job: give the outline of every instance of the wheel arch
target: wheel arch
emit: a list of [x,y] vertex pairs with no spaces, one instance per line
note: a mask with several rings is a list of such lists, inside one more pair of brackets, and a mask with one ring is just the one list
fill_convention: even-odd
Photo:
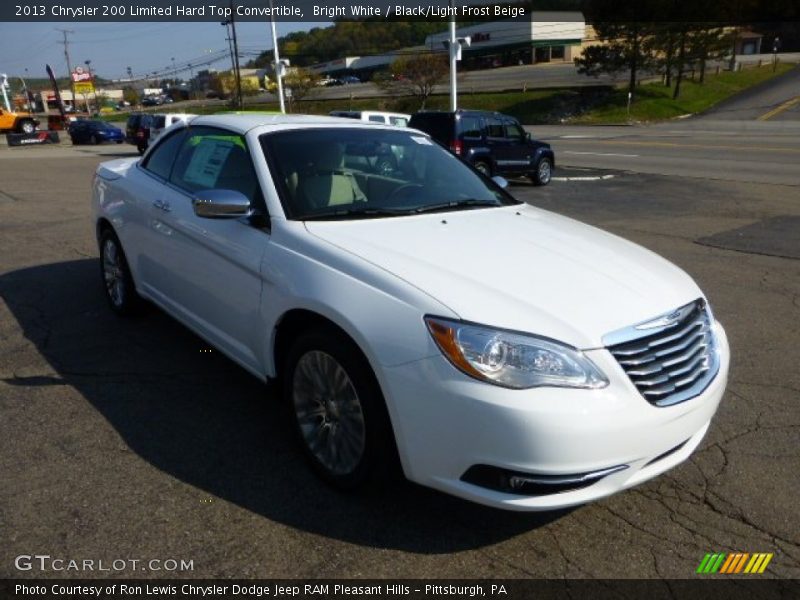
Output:
[[96,228],[96,238],[98,243],[103,233],[107,230],[110,230],[116,234],[114,230],[113,226],[109,220],[105,217],[101,217],[97,219]]
[[329,317],[308,308],[293,308],[282,314],[274,327],[270,349],[272,369],[276,377],[280,376],[285,363],[286,356],[293,340],[302,333],[309,330],[328,330],[344,336],[352,342],[375,374],[374,366],[359,342],[341,325]]

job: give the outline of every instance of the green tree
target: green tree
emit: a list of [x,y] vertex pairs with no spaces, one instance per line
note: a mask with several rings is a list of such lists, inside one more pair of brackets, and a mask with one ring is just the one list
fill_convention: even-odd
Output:
[[574,58],[579,73],[595,77],[604,73],[614,74],[627,71],[629,75],[629,93],[634,94],[639,75],[642,70],[653,68],[656,64],[653,46],[648,41],[655,32],[654,23],[636,22],[598,22],[593,25],[600,43],[586,48],[580,57]]

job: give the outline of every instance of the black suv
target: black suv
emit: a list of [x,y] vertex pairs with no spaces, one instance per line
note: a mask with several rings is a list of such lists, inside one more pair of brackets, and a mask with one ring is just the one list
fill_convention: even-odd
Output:
[[151,115],[143,113],[134,113],[129,116],[126,126],[126,141],[136,146],[141,155],[147,148],[149,142],[150,132],[152,125],[152,119]]
[[529,176],[535,185],[545,185],[550,182],[555,163],[554,154],[549,144],[532,139],[515,118],[495,112],[468,110],[458,110],[454,112],[438,111],[421,111],[413,114],[408,126],[425,132],[485,175]]

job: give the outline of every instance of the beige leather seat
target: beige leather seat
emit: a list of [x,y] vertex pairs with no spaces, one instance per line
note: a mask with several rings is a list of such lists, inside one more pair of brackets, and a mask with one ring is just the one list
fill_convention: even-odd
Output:
[[[310,171],[304,174],[300,174],[296,185],[298,202],[302,204],[308,211],[332,206],[345,205],[361,202],[366,202],[367,198],[352,173],[342,170],[344,153],[340,144],[326,144],[310,150],[312,154]],[[289,188],[294,187],[292,181]]]

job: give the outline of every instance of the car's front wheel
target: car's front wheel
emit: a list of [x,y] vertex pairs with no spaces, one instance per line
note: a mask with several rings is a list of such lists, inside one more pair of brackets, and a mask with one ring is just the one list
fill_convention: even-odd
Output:
[[114,232],[110,229],[105,229],[101,235],[99,244],[100,248],[100,255],[101,273],[107,299],[113,311],[122,316],[134,314],[140,309],[142,301],[136,291],[127,260],[119,240]]
[[536,170],[531,176],[531,179],[534,185],[546,185],[551,181],[553,165],[551,159],[544,157],[539,160]]
[[369,364],[352,341],[341,333],[324,329],[303,333],[295,340],[289,353],[283,375],[284,397],[290,407],[300,443],[313,468],[324,480],[341,489],[352,489],[364,483],[371,475],[375,466],[383,460],[390,460],[393,438],[382,394]]
[[32,120],[24,119],[19,122],[18,127],[18,131],[21,133],[30,134],[34,132],[36,128],[36,124]]

